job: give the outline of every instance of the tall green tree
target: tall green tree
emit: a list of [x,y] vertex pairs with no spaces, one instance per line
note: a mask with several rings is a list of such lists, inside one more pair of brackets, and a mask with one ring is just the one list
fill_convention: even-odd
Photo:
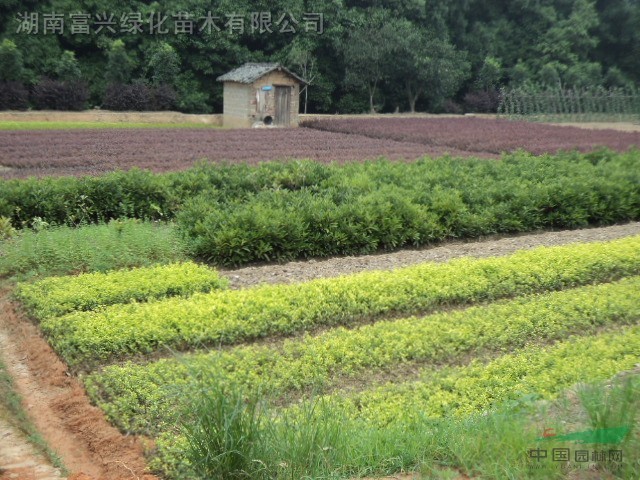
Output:
[[108,53],[108,60],[105,75],[106,81],[111,84],[126,84],[130,82],[132,78],[132,74],[135,65],[128,53],[124,43],[122,40],[118,39],[113,42]]
[[375,113],[376,109],[375,102],[376,96],[383,81],[389,77],[396,59],[394,53],[398,51],[401,37],[402,22],[392,17],[389,12],[381,10],[372,10],[364,18],[362,22],[349,31],[341,46],[342,53],[346,67],[345,76],[345,84],[364,88],[368,91],[369,109],[371,113]]
[[469,75],[470,64],[466,59],[466,54],[458,50],[445,38],[439,38],[434,35],[430,35],[409,22],[405,21],[396,25],[398,35],[396,40],[392,68],[394,73],[393,78],[397,85],[404,88],[410,111],[415,113],[417,100],[424,95],[431,108],[438,108],[443,101],[454,95]]
[[14,42],[8,39],[4,39],[0,44],[0,81],[13,81],[22,82],[24,77],[24,68],[22,54]]
[[78,61],[75,56],[74,52],[66,50],[68,51],[64,51],[56,67],[56,76],[61,80],[71,82],[80,80],[82,76]]
[[177,78],[180,72],[180,59],[178,54],[174,48],[166,42],[162,42],[153,52],[150,57],[147,67],[151,74],[152,83],[157,86],[164,85],[175,86]]

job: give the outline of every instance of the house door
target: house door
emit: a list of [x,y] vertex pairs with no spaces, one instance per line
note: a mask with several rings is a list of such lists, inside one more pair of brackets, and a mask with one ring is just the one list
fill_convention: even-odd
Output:
[[281,126],[289,126],[290,124],[291,89],[291,87],[285,86],[275,86],[275,115],[274,124]]

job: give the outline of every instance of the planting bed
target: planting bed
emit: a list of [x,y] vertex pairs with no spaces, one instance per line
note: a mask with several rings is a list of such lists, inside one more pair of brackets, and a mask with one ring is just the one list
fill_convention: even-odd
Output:
[[[640,223],[640,213],[639,150],[534,155],[522,151],[492,162],[473,158],[354,162],[383,155],[398,160],[445,152],[493,158],[517,144],[537,153],[568,147],[588,150],[599,145],[625,150],[640,136],[589,132],[537,125],[468,119],[391,119],[337,120],[329,132],[316,129],[227,131],[202,129],[47,132],[0,132],[0,163],[6,176],[73,174],[68,178],[0,180],[0,352],[45,439],[60,452],[77,479],[121,480],[127,478],[178,480],[225,479],[369,478],[420,469],[426,478],[574,478],[570,472],[534,472],[525,452],[540,445],[539,414],[581,382],[610,382],[604,395],[611,395],[614,376],[640,366]],[[620,403],[632,433],[619,444],[626,463],[592,465],[600,478],[640,478],[640,468],[632,458],[640,449],[637,421],[628,412],[639,411],[640,380]],[[441,247],[379,255],[215,271],[217,265],[377,252],[438,243]],[[136,170],[77,178],[83,174],[142,165],[156,171],[184,170],[198,158],[253,164],[265,159],[291,159],[302,156],[319,160],[253,165],[206,165],[174,173],[158,174]],[[611,409],[599,402],[595,412],[575,416],[584,429],[610,426]],[[535,231],[604,226],[575,232]],[[491,242],[461,243],[490,235]]]
[[554,153],[560,150],[577,150],[585,152],[600,147],[607,147],[621,152],[632,146],[640,146],[640,132],[622,132],[614,130],[586,130],[574,127],[556,126],[527,122],[521,122],[497,119],[463,118],[364,118],[362,119],[324,119],[305,122],[303,126],[330,132],[343,132],[378,139],[391,139],[402,142],[420,143],[433,148],[450,148],[470,152],[498,154],[515,150],[522,149],[535,154]]
[[410,160],[425,156],[441,156],[447,152],[455,156],[468,156],[472,154],[449,148],[435,148],[416,143],[324,132],[307,129],[249,129],[243,130],[185,129],[149,129],[25,131],[0,131],[0,176],[7,178],[52,175],[87,175],[134,167],[146,168],[157,172],[179,170],[190,167],[199,160],[239,162],[254,164],[261,161],[306,158],[324,162],[343,162],[383,157]]
[[[202,425],[200,414],[221,415],[245,415],[243,406],[257,394],[271,405],[271,413],[260,420],[261,435],[277,435],[281,443],[264,448],[259,439],[250,455],[263,467],[251,472],[251,478],[297,477],[306,469],[328,468],[335,477],[351,478],[373,472],[381,474],[417,466],[432,422],[444,417],[452,422],[517,401],[524,395],[553,399],[577,382],[605,380],[640,363],[640,236],[631,236],[610,241],[538,248],[493,258],[463,258],[441,263],[424,263],[391,271],[374,271],[302,283],[225,290],[224,276],[190,263],[46,279],[22,284],[16,292],[55,349],[80,377],[93,402],[131,439],[138,433],[156,439],[155,448],[148,452],[152,467],[166,479],[208,478],[185,456],[190,444],[189,428],[218,428],[213,424]],[[299,442],[309,442],[307,435],[317,439],[312,449],[324,453],[323,466],[300,465],[294,455]],[[201,398],[216,404],[222,410],[196,413],[192,409]],[[324,442],[347,442],[348,452],[333,451]],[[324,429],[340,426],[329,439]],[[188,351],[169,354],[167,347]],[[519,466],[527,468],[524,456]]]

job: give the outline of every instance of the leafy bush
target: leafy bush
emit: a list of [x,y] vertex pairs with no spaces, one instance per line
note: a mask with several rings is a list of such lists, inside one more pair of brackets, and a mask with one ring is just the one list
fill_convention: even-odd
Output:
[[77,227],[49,227],[40,221],[41,228],[37,230],[23,229],[14,237],[0,244],[0,276],[16,275],[23,277],[75,274],[83,272],[101,271],[151,265],[157,263],[169,263],[186,259],[184,245],[172,225],[145,223],[134,220],[118,220],[106,224]]
[[213,382],[209,387],[238,385],[250,391],[259,390],[264,394],[279,398],[293,390],[302,391],[310,389],[317,393],[320,389],[342,383],[344,379],[379,373],[410,363],[447,364],[456,363],[468,355],[512,350],[525,347],[534,335],[539,341],[562,340],[571,334],[588,335],[603,327],[634,323],[640,315],[640,309],[636,297],[640,287],[640,276],[618,282],[531,296],[464,310],[406,319],[383,321],[353,329],[337,328],[318,335],[288,340],[281,346],[247,345],[228,350],[170,358],[143,365],[131,364],[110,366],[86,378],[85,383],[94,400],[122,428],[128,431],[147,432],[175,417],[176,403],[191,396],[190,373]]
[[45,78],[40,81],[34,88],[32,94],[32,100],[36,108],[46,110],[63,110],[61,111],[74,110],[84,110],[89,94],[86,84],[80,81],[63,81],[53,80]]
[[130,84],[109,84],[104,92],[102,108],[115,111],[146,111],[150,109],[153,101],[153,93],[149,86],[141,82]]
[[326,168],[322,175],[315,173],[303,184],[290,184],[262,169],[259,173],[274,183],[274,188],[252,187],[241,201],[221,198],[221,192],[236,187],[222,185],[212,194],[207,190],[184,203],[177,216],[177,221],[187,236],[192,254],[220,264],[237,265],[254,261],[286,260],[303,257],[370,253],[378,250],[423,245],[449,238],[466,238],[497,233],[528,231],[543,228],[575,228],[635,218],[640,214],[640,178],[638,174],[636,152],[614,159],[606,153],[577,156],[527,158],[521,154],[507,157],[500,163],[449,160],[427,161],[407,165],[384,162]]
[[0,217],[0,240],[4,240],[9,238],[15,235],[16,231],[13,227],[9,218],[5,217]]
[[135,169],[125,172],[115,172],[99,177],[70,177],[0,181],[0,214],[10,216],[15,225],[28,226],[33,218],[40,218],[50,224],[65,225],[76,225],[89,223],[106,222],[113,219],[130,218],[157,220],[170,216],[172,199],[170,177],[151,174],[150,172]]
[[28,101],[29,95],[27,90],[22,83],[13,81],[0,81],[0,110],[26,110],[28,107]]
[[216,271],[190,262],[149,267],[141,267],[129,270],[117,270],[105,273],[98,272],[78,275],[48,278],[31,284],[19,284],[16,292],[17,296],[32,314],[41,318],[61,315],[75,311],[94,310],[102,306],[176,296],[186,297],[196,292],[205,292],[226,287],[228,282],[220,277]]
[[500,92],[493,90],[483,90],[479,91],[469,92],[465,94],[463,102],[466,111],[476,113],[496,113],[501,101]]
[[75,312],[62,317],[41,319],[41,327],[54,347],[70,365],[92,365],[127,354],[150,353],[162,347],[193,347],[198,345],[233,344],[272,335],[289,335],[323,326],[350,325],[363,318],[370,319],[393,313],[412,313],[429,311],[444,305],[458,305],[539,291],[558,289],[640,273],[640,236],[611,242],[538,249],[519,252],[511,256],[478,260],[458,259],[445,264],[426,264],[385,272],[369,272],[332,279],[323,279],[294,285],[268,285],[250,289],[197,294],[187,299],[170,299],[144,304],[116,305],[94,312]]
[[236,265],[254,261],[275,260],[344,254],[370,253],[379,250],[424,245],[448,238],[469,238],[498,233],[524,232],[544,228],[575,228],[640,219],[640,157],[637,149],[621,155],[602,150],[586,154],[576,153],[536,157],[521,152],[509,155],[496,162],[442,158],[437,160],[425,159],[412,163],[372,162],[342,165],[325,165],[308,161],[263,164],[259,166],[206,164],[190,170],[160,175],[138,170],[112,173],[97,177],[0,180],[0,216],[9,217],[15,226],[27,226],[37,217],[50,224],[74,225],[126,217],[156,220],[174,218],[187,238],[191,254],[219,264]]
[[579,382],[593,382],[603,380],[635,366],[640,345],[640,326],[633,326],[618,331],[580,338],[572,338],[549,347],[529,347],[520,352],[504,355],[486,365],[476,360],[468,366],[455,368],[435,376],[432,369],[424,369],[421,380],[402,384],[390,384],[368,390],[349,398],[337,394],[332,400],[344,408],[349,416],[368,419],[372,424],[383,427],[397,422],[408,423],[420,417],[462,416],[488,409],[497,404],[510,400],[515,400],[524,394],[540,394],[543,398],[552,399],[564,390]]
[[173,110],[178,106],[178,96],[175,90],[170,85],[160,85],[152,88],[152,99],[150,109],[158,111]]

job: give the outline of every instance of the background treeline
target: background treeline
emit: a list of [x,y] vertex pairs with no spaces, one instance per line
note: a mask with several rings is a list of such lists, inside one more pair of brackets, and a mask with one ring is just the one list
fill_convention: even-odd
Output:
[[[209,3],[181,0],[135,1],[124,4],[110,0],[50,0],[42,2],[8,0],[0,3],[0,109],[48,108],[77,109],[98,106],[115,110],[175,109],[187,112],[220,112],[222,105],[222,87],[214,78],[246,61],[281,61],[312,82],[301,103],[309,112],[342,112],[427,110],[436,112],[495,111],[499,102],[499,89],[527,86],[572,88],[631,88],[640,82],[640,1],[634,0],[282,0],[268,2],[219,0]],[[18,33],[18,13],[43,13],[65,13],[64,34],[35,34]],[[120,15],[138,11],[146,21],[153,11],[170,15],[165,24],[170,33],[149,35],[147,23],[143,34],[120,33]],[[98,34],[71,34],[69,13],[90,13],[94,22],[96,13],[114,14],[115,34],[104,29]],[[251,12],[271,12],[274,23],[285,11],[298,21],[297,33],[268,33],[251,32]],[[206,16],[208,11],[221,18],[218,23],[222,31],[199,31],[200,19],[193,34],[173,34],[173,13],[187,12],[195,19]],[[304,31],[303,13],[324,13],[324,34]],[[224,29],[225,15],[234,13],[244,16],[245,32],[231,34]]]

